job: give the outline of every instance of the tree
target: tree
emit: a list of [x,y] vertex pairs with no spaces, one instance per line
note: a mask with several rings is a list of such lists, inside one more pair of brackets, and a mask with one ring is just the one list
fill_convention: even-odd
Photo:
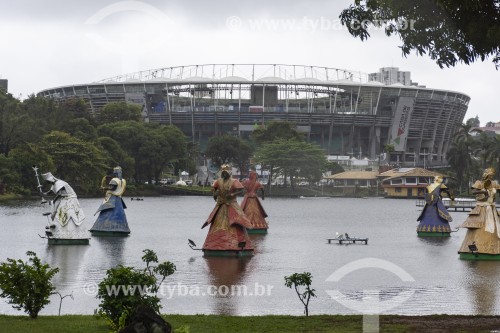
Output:
[[98,142],[105,154],[107,158],[107,162],[110,167],[118,166],[122,167],[123,173],[125,175],[133,175],[135,168],[135,162],[134,158],[129,155],[120,145],[117,141],[109,137],[99,137]]
[[500,135],[497,134],[495,137],[493,137],[486,153],[487,157],[487,162],[493,167],[497,170],[500,170]]
[[174,264],[168,261],[154,266],[158,261],[156,253],[146,248],[143,252],[142,262],[146,263],[146,268],[139,270],[121,265],[107,270],[105,278],[99,283],[97,297],[100,301],[98,313],[107,319],[111,327],[116,330],[128,324],[134,310],[141,305],[146,305],[150,307],[158,313],[161,307],[160,300],[157,294],[162,283],[166,277],[171,275],[175,272],[176,268]]
[[240,138],[229,135],[222,135],[224,136],[213,137],[209,139],[205,153],[207,157],[211,158],[216,166],[219,167],[224,164],[229,163],[233,163],[239,166],[240,170],[248,161],[251,155],[252,148]]
[[272,142],[276,139],[290,139],[303,140],[304,138],[303,134],[297,131],[292,123],[281,121],[273,121],[264,126],[260,126],[255,129],[252,133],[252,137],[258,145]]
[[313,181],[317,181],[322,177],[322,173],[325,169],[327,164],[327,160],[322,149],[318,145],[301,141],[294,140],[276,139],[275,141],[262,145],[255,153],[255,161],[265,166],[270,170],[269,183],[271,183],[274,172],[290,177],[292,187],[294,187],[296,177],[303,177]]
[[337,174],[345,171],[344,169],[341,165],[336,162],[328,162],[326,168],[327,170],[331,172],[332,176],[334,174]]
[[24,310],[31,318],[36,319],[40,310],[50,302],[48,297],[54,292],[55,288],[51,281],[52,277],[60,270],[57,268],[52,268],[47,264],[42,264],[40,260],[33,251],[25,252],[29,258],[27,263],[20,259],[16,260],[8,258],[7,261],[0,264],[0,288],[1,290],[0,297],[8,298],[8,303],[13,305],[16,310]]
[[141,109],[138,105],[132,104],[128,104],[125,102],[112,102],[105,105],[100,114],[98,118],[101,123],[112,123],[120,121],[141,121]]
[[478,116],[476,115],[477,116],[473,118],[469,118],[466,122],[466,125],[469,125],[471,127],[480,127],[480,121]]
[[483,61],[489,57],[493,57],[492,61],[498,69],[500,65],[500,45],[498,41],[500,30],[500,8],[498,0],[423,0],[419,1],[407,0],[355,0],[353,4],[341,12],[340,17],[342,24],[346,26],[351,35],[359,38],[363,41],[370,37],[369,27],[384,27],[387,36],[398,35],[402,41],[401,49],[404,57],[414,51],[419,55],[428,54],[430,58],[436,61],[440,68],[454,66],[459,62],[469,64],[479,59]]
[[464,185],[467,187],[467,191],[469,192],[469,184],[473,171],[474,165],[472,157],[472,153],[474,144],[473,138],[470,134],[471,124],[463,124],[453,136],[453,140],[447,154],[447,160],[455,172],[457,176],[461,193]]
[[[309,302],[311,297],[316,297],[315,293],[315,289],[311,289],[312,279],[312,275],[308,271],[303,273],[295,273],[290,276],[285,276],[285,286],[290,288],[294,288],[297,294],[305,309],[304,309],[306,317],[309,315],[309,308],[308,310]],[[300,289],[300,287],[305,287],[303,292]]]
[[99,137],[109,137],[116,141],[125,152],[135,160],[135,168],[133,171],[132,176],[138,183],[146,173],[142,170],[143,164],[140,163],[140,150],[143,145],[145,145],[148,139],[147,133],[147,129],[144,123],[132,121],[124,121],[111,124],[105,124],[98,127],[97,129]]
[[92,142],[83,141],[63,132],[54,131],[45,135],[42,141],[37,145],[41,150],[50,156],[55,166],[55,170],[51,170],[54,174],[68,182],[78,184],[81,189],[86,192],[99,188],[98,183],[109,167],[105,156],[102,150]]
[[34,125],[35,123],[33,118],[30,118],[23,108],[22,104],[9,94],[0,89],[0,153],[4,153],[7,158],[12,148],[24,142],[28,141],[29,135],[39,127]]

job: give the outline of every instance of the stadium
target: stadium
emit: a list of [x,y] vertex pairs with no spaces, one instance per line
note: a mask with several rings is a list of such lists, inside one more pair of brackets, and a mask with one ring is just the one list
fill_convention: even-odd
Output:
[[387,72],[382,72],[377,82],[377,75],[334,68],[299,65],[267,64],[207,64],[160,68],[122,75],[92,83],[51,88],[38,92],[39,96],[61,100],[78,97],[86,101],[92,114],[97,115],[107,103],[124,101],[141,105],[145,121],[178,126],[193,142],[199,143],[202,151],[210,137],[223,134],[229,134],[245,138],[258,126],[273,121],[285,121],[293,123],[299,131],[304,132],[309,141],[318,143],[329,156],[352,156],[373,160],[380,159],[385,144],[392,144],[395,148],[391,158],[405,165],[421,165],[425,159],[429,165],[446,163],[445,157],[453,134],[462,123],[471,97],[459,92],[428,88],[398,80],[387,79]]

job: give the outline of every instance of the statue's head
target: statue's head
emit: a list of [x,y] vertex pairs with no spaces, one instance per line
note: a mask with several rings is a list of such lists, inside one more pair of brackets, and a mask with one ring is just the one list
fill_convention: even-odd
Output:
[[492,180],[496,173],[496,170],[493,168],[486,168],[484,172],[482,178],[483,176],[483,180]]
[[252,180],[252,181],[257,179],[257,172],[255,170],[251,170],[249,173],[249,179]]
[[443,181],[443,177],[439,175],[438,175],[434,177],[434,181],[438,183],[442,183]]
[[221,177],[224,179],[229,179],[231,177],[232,173],[232,168],[229,164],[225,164],[221,166]]
[[121,179],[122,179],[122,168],[120,166],[116,166],[113,170],[113,176],[118,178]]
[[50,183],[55,183],[57,179],[57,178],[54,177],[51,172],[47,172],[47,173],[42,174],[42,178],[46,181]]

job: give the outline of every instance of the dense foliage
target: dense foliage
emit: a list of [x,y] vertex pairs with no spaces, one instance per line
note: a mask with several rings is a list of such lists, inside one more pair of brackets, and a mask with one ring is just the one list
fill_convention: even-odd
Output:
[[7,261],[0,264],[0,297],[7,298],[9,304],[13,304],[13,307],[18,310],[24,310],[31,318],[35,319],[42,308],[49,303],[49,298],[55,289],[51,281],[52,277],[60,270],[57,268],[52,268],[47,264],[42,264],[40,260],[34,252],[29,251],[26,253],[29,258],[27,263],[20,259],[16,260],[8,258]]
[[447,153],[447,159],[451,167],[451,171],[453,178],[451,185],[458,187],[458,192],[462,193],[465,191],[469,192],[470,187],[474,180],[479,179],[485,168],[490,167],[500,170],[500,136],[492,132],[475,131],[479,135],[473,136],[471,131],[473,122],[469,119],[466,123],[461,126],[458,131],[454,134],[452,143]]
[[500,65],[500,0],[494,0],[399,0],[355,0],[353,5],[342,11],[340,17],[341,21],[347,28],[350,34],[363,40],[370,37],[369,28],[383,28],[387,36],[398,35],[402,41],[401,49],[404,56],[415,50],[419,55],[428,54],[441,68],[454,66],[459,62],[469,64],[479,59],[483,61],[490,56],[498,69]]
[[161,179],[166,167],[177,169],[194,164],[191,160],[197,157],[187,155],[188,142],[178,127],[147,123],[142,121],[139,107],[121,102],[108,103],[99,116],[91,116],[84,101],[79,99],[71,99],[63,102],[32,96],[23,101],[19,101],[10,94],[0,90],[0,171],[0,194],[5,193],[29,194],[34,192],[37,185],[32,166],[37,164],[41,173],[50,172],[71,184],[79,194],[98,194],[100,181],[116,165],[121,165],[125,177],[137,183]]

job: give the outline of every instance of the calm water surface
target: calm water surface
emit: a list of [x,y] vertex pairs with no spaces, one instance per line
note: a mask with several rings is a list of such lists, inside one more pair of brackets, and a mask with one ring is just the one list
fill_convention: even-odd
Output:
[[[466,230],[460,230],[447,239],[424,239],[416,237],[416,229],[419,210],[414,200],[329,198],[313,198],[289,199],[267,198],[263,204],[269,215],[270,228],[268,235],[252,235],[256,251],[254,257],[247,259],[225,258],[203,258],[201,251],[192,251],[187,244],[187,238],[192,239],[201,247],[208,230],[200,228],[214,206],[214,201],[209,197],[158,197],[135,201],[126,198],[128,219],[131,233],[127,238],[92,238],[89,246],[50,246],[36,234],[42,234],[47,221],[42,213],[48,210],[37,201],[3,203],[0,207],[0,261],[10,258],[26,258],[25,251],[35,251],[43,261],[61,269],[54,279],[58,290],[63,294],[73,293],[74,300],[65,297],[61,313],[92,314],[99,302],[95,297],[95,285],[105,277],[106,270],[119,264],[142,268],[142,249],[153,249],[161,261],[170,260],[177,266],[177,272],[166,280],[161,291],[163,308],[162,312],[184,314],[226,314],[231,315],[302,314],[303,308],[294,291],[284,286],[284,276],[297,272],[311,272],[317,297],[311,300],[310,309],[311,314],[340,314],[357,313],[365,302],[375,302],[371,310],[386,308],[386,313],[413,315],[434,314],[473,314],[500,315],[500,262],[471,262],[458,260],[458,251]],[[352,236],[369,238],[369,245],[349,245],[327,244],[326,237],[334,237],[336,232],[347,233]],[[94,213],[102,199],[80,199],[90,229],[95,219]],[[57,314],[60,297],[56,295],[41,314]],[[1,298],[0,314],[20,314]],[[451,212],[454,219],[453,228],[465,220],[467,213]],[[368,258],[383,259],[384,267],[367,267]],[[247,295],[231,294],[230,289],[246,285]],[[343,298],[339,301],[332,299],[327,290],[335,291]],[[334,279],[326,279],[335,272]],[[213,296],[215,289],[221,293]]]

